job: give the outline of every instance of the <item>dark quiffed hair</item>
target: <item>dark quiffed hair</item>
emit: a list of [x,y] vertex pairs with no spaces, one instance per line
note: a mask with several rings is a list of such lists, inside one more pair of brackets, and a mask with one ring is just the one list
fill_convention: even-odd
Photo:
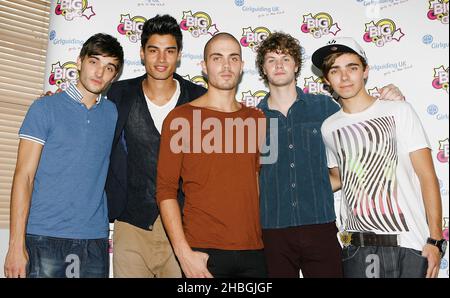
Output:
[[86,57],[94,55],[98,55],[117,58],[119,62],[119,67],[118,72],[122,68],[124,61],[124,56],[123,49],[121,45],[116,38],[110,35],[102,33],[97,33],[89,38],[83,45],[80,53],[80,57],[82,60]]
[[257,51],[256,66],[258,70],[261,77],[268,84],[268,79],[264,72],[263,65],[264,67],[264,59],[266,54],[272,52],[287,54],[293,57],[295,62],[298,67],[298,70],[296,74],[296,78],[298,78],[303,62],[302,52],[302,48],[298,40],[290,35],[285,33],[280,32],[276,32],[271,35],[261,43]]
[[171,16],[166,14],[167,15],[158,15],[148,20],[144,23],[142,32],[141,37],[141,44],[142,48],[144,48],[148,40],[153,34],[164,35],[172,35],[176,40],[178,51],[182,51],[183,44],[182,40],[183,38],[182,33],[180,27],[175,18]]

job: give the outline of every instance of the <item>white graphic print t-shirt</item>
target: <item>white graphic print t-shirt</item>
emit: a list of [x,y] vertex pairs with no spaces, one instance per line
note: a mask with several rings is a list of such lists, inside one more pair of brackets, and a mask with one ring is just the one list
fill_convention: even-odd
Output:
[[340,211],[341,221],[346,231],[373,232],[380,234],[399,234],[399,246],[415,249],[421,251],[426,242],[429,232],[426,220],[426,215],[419,181],[411,162],[409,153],[423,148],[430,148],[429,142],[419,119],[417,115],[409,103],[403,102],[381,101],[377,100],[367,109],[360,113],[350,114],[343,112],[342,109],[325,120],[322,126],[322,134],[325,143],[329,168],[339,167],[342,184],[342,198]]

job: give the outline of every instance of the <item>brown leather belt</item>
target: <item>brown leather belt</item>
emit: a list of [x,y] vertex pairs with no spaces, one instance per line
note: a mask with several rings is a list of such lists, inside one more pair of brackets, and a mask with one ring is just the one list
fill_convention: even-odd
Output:
[[378,234],[372,233],[352,232],[350,245],[363,247],[368,246],[382,246],[397,247],[398,245],[397,239],[397,235]]

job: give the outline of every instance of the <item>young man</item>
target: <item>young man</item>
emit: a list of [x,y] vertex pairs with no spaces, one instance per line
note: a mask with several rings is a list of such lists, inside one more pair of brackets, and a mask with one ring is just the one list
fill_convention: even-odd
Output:
[[114,37],[104,34],[95,34],[84,43],[77,61],[79,80],[76,86],[72,85],[64,92],[38,99],[31,105],[19,132],[20,141],[11,197],[10,241],[5,263],[5,277],[108,277],[109,269],[108,236],[109,232],[106,199],[104,190],[114,130],[117,119],[117,111],[114,105],[100,95],[118,74],[123,64],[123,49]]
[[[235,98],[238,84],[243,70],[243,64],[240,43],[229,33],[220,33],[209,40],[205,47],[202,68],[208,79],[209,89],[205,95],[172,111],[164,121],[158,165],[157,198],[164,224],[184,273],[188,277],[265,277],[266,273],[259,216],[258,186],[257,182],[259,166],[258,133],[265,130],[265,117],[260,111],[242,106]],[[180,176],[183,181],[182,187],[186,196],[182,220],[179,206],[176,200]]]
[[322,70],[325,80],[339,96],[342,106],[340,110],[325,120],[322,126],[322,133],[326,148],[330,173],[335,177],[339,177],[342,184],[341,218],[348,237],[343,252],[344,277],[436,277],[439,270],[440,259],[445,249],[445,242],[442,238],[442,212],[440,192],[437,178],[434,169],[428,140],[418,117],[411,105],[405,102],[380,101],[368,94],[365,88],[365,81],[368,77],[369,69],[366,56],[362,48],[352,38],[336,38],[315,52],[312,57],[313,64]]
[[[338,111],[339,107],[332,98],[322,95],[305,94],[300,88],[296,87],[296,80],[300,73],[302,64],[301,47],[298,40],[287,34],[278,31],[263,41],[258,50],[256,64],[261,76],[268,85],[270,92],[261,102],[258,107],[263,110],[267,118],[278,119],[278,129],[269,134],[278,136],[278,159],[276,163],[262,166],[260,180],[261,202],[261,219],[263,230],[263,237],[269,277],[299,277],[300,269],[304,277],[342,277],[341,248],[337,239],[333,194],[328,172],[325,152],[320,130],[323,121],[332,114]],[[383,98],[396,98],[401,96],[395,87],[389,86],[381,91]]]
[[[175,106],[183,104],[204,94],[207,90],[184,79],[175,73],[176,68],[181,56],[182,44],[182,33],[177,21],[169,15],[157,16],[144,23],[141,41],[140,55],[147,73],[139,77],[114,83],[108,93],[108,98],[116,104],[119,116],[115,133],[106,189],[108,197],[108,206],[111,223],[115,221],[113,239],[114,250],[113,255],[113,272],[115,277],[181,277],[181,271],[161,222],[155,197],[156,187],[156,172],[162,122],[167,115]],[[180,204],[183,198],[181,191],[177,195]]]

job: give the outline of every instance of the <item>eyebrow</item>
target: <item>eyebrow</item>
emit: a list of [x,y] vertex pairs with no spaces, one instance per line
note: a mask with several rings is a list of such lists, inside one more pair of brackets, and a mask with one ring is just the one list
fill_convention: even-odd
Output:
[[[275,58],[277,57],[276,54],[266,54],[265,60],[266,59]],[[283,57],[281,58],[290,57],[292,56],[288,54],[283,54],[279,56]]]
[[[118,71],[118,65],[117,65],[113,63],[109,63],[106,65],[110,65],[114,67],[116,71],[117,69]],[[95,59],[99,61],[101,60],[96,56],[92,55],[91,55],[87,57],[89,58],[87,59],[91,58]]]
[[[161,49],[161,47],[160,47],[153,45],[147,45],[146,49],[147,48]],[[172,46],[168,47],[162,49],[168,50],[171,49],[178,50],[178,47],[176,46]]]
[[[344,66],[346,67],[357,66],[361,66],[360,64],[356,63],[350,63]],[[337,65],[330,67],[330,69],[335,69],[339,68],[339,66],[335,66]]]
[[[224,55],[220,53],[212,53],[208,56],[210,57],[214,56],[218,56],[223,57]],[[234,57],[239,56],[237,57],[241,58],[241,55],[238,53],[229,54],[231,55],[229,56]]]

